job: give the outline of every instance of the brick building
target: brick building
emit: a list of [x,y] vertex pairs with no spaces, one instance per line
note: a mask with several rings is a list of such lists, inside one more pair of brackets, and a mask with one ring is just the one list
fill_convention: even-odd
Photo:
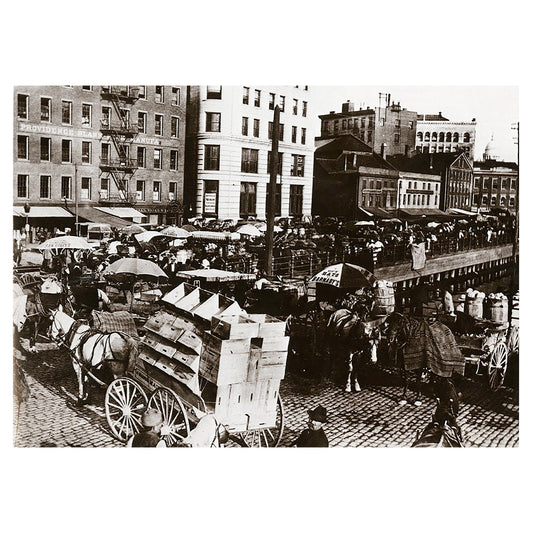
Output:
[[342,109],[340,113],[332,111],[326,115],[320,115],[321,125],[320,140],[332,138],[345,134],[353,134],[372,147],[372,150],[384,157],[397,154],[411,155],[415,151],[416,145],[416,131],[417,113],[401,107],[399,103],[390,103],[390,95],[384,95],[387,97],[383,104],[373,109],[369,107],[356,110],[353,102],[348,101],[342,104]]
[[315,153],[313,192],[313,214],[324,216],[342,216],[351,219],[359,218],[360,208],[373,215],[381,216],[397,208],[397,191],[398,171],[386,160],[374,152],[371,147],[352,134],[344,134],[328,141],[321,142]]
[[312,177],[314,142],[312,105],[310,93],[307,86],[189,86],[187,98],[187,159],[185,200],[188,213],[222,219],[265,218],[269,182],[271,139],[274,108],[276,104],[280,106],[280,134],[279,143],[280,165],[276,194],[277,214],[284,216],[310,215],[311,209]]
[[66,208],[73,213],[78,212],[80,220],[104,221],[106,214],[117,215],[132,221],[159,223],[175,220],[183,194],[185,131],[185,86],[87,86],[18,86],[14,92],[14,168],[13,201],[15,208],[28,203],[36,213],[53,215]]
[[518,208],[518,165],[513,162],[508,162],[502,161],[497,152],[493,139],[490,140],[485,149],[483,156],[483,161],[474,162],[474,181],[472,197],[472,207],[482,212],[486,212],[496,208],[505,209],[511,212],[516,212]]

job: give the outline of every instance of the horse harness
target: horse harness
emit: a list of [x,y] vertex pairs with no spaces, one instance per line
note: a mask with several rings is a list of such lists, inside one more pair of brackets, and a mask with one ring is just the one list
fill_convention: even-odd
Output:
[[[89,369],[96,370],[100,368],[105,362],[114,362],[125,363],[125,361],[114,358],[111,346],[111,334],[102,333],[91,328],[81,334],[78,344],[73,347],[71,346],[77,331],[81,325],[85,325],[82,320],[75,320],[72,324],[68,332],[62,336],[58,333],[58,337],[61,344],[68,349],[70,355],[80,367],[83,372],[89,373]],[[79,348],[80,352],[89,338],[99,334],[99,338],[95,340],[92,351],[91,358],[84,363],[77,354]],[[103,356],[101,361],[95,365],[91,365],[94,356],[94,352],[98,343],[107,335],[107,338],[104,343],[103,350],[103,354],[110,353],[112,357],[107,359]],[[121,332],[114,332],[124,339],[127,335]],[[53,320],[55,324],[55,315]]]

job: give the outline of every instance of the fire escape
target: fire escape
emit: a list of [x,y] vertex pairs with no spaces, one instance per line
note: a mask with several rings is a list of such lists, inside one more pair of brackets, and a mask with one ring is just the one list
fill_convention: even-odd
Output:
[[118,197],[110,195],[108,190],[106,195],[101,195],[100,202],[109,205],[132,205],[135,201],[135,193],[129,193],[129,181],[137,169],[137,161],[131,157],[132,142],[138,133],[138,124],[131,124],[131,106],[139,97],[138,88],[129,86],[101,86],[101,99],[112,104],[107,108],[111,111],[102,115],[100,130],[104,141],[110,139],[115,149],[115,155],[109,150],[102,149],[102,155],[100,161],[100,176],[111,176],[118,190]]

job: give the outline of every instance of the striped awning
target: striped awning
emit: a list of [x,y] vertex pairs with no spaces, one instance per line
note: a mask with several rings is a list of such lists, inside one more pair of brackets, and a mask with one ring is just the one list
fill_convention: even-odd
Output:
[[95,209],[114,216],[124,219],[130,220],[137,223],[141,223],[146,216],[146,215],[130,207],[95,207]]
[[241,235],[236,232],[227,232],[205,231],[196,231],[191,234],[191,238],[195,240],[203,240],[213,242],[222,242],[235,241],[240,240]]

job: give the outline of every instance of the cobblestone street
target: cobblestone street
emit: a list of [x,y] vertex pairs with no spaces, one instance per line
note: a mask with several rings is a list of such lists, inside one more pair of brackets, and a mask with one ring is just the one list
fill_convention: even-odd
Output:
[[[363,391],[358,393],[346,393],[336,384],[328,380],[318,381],[289,374],[282,383],[281,392],[284,404],[285,424],[281,446],[288,446],[306,426],[307,410],[320,403],[327,408],[329,421],[325,429],[332,447],[409,447],[430,419],[436,405],[423,386],[422,406],[416,407],[411,404],[399,406],[397,402],[402,392],[400,375],[385,368],[369,368],[361,380]],[[14,433],[15,447],[118,447],[123,446],[109,433],[104,410],[104,390],[92,387],[92,404],[81,408],[76,406],[76,379],[67,354],[56,350],[54,345],[37,343],[38,352],[20,363],[26,372],[31,394],[27,402],[21,405]],[[461,388],[463,394],[458,421],[462,428],[466,447],[518,447],[518,389],[508,386],[491,393],[482,376],[465,380]]]

